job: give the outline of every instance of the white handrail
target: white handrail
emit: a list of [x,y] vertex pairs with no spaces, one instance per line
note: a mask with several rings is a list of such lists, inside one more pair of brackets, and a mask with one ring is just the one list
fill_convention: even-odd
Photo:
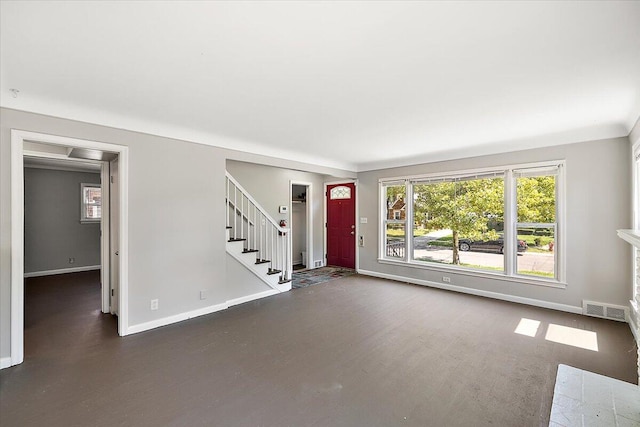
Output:
[[[233,215],[233,240],[245,241],[244,252],[256,253],[257,261],[269,260],[270,264],[269,272],[275,272],[279,273],[281,281],[291,279],[291,272],[292,268],[290,255],[291,241],[290,229],[280,226],[236,180],[226,171],[226,198],[227,216]],[[233,184],[233,201],[231,197],[231,184]],[[240,195],[240,202],[238,205],[238,191]],[[240,230],[238,230],[238,219],[240,220]],[[227,217],[227,225],[232,222]],[[240,239],[238,239],[238,231],[240,235]]]
[[272,218],[250,194],[226,171],[226,176],[235,186],[239,190],[246,196],[248,200],[252,202],[265,217],[268,221],[275,225],[278,231],[285,233],[289,232],[291,230],[288,228],[284,228],[280,226],[276,220]]

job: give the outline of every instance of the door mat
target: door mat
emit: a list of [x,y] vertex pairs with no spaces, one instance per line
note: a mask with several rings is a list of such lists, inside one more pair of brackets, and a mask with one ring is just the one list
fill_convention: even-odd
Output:
[[339,278],[349,276],[355,274],[355,270],[346,268],[329,266],[310,270],[306,270],[292,273],[292,288],[302,288],[315,285]]

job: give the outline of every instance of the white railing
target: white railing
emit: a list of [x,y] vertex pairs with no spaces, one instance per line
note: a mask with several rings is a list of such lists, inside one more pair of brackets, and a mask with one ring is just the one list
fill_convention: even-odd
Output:
[[280,270],[280,280],[291,280],[292,262],[290,252],[291,244],[289,228],[281,227],[230,174],[226,171],[226,197],[225,201],[227,212],[226,226],[231,228],[230,239],[245,239],[244,250],[257,252],[258,262],[269,260],[270,264],[270,271]]

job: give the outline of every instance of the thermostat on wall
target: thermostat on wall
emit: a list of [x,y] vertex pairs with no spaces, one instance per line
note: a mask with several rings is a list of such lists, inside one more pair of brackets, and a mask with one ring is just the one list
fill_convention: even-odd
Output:
[[288,206],[284,205],[280,206],[279,207],[279,213],[282,214],[288,213]]

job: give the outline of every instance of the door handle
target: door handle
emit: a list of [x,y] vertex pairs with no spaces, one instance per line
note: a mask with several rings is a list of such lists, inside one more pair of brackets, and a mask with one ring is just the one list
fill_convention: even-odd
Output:
[[353,231],[350,232],[351,235],[355,235],[355,232]]

